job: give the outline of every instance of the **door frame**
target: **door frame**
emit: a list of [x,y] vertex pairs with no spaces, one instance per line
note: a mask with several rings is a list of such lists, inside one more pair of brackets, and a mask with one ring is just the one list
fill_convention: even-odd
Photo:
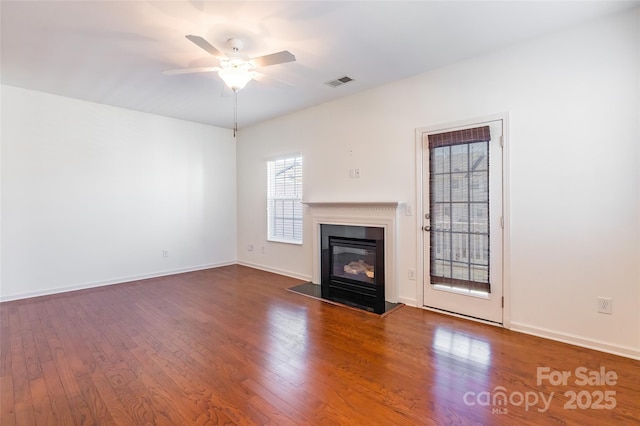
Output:
[[[509,112],[500,113],[452,122],[438,123],[416,128],[415,133],[416,187],[416,213],[415,217],[416,241],[416,299],[418,306],[426,310],[430,310],[480,322],[510,328],[510,262],[511,254],[510,245],[511,237],[510,228],[510,155]],[[446,131],[452,128],[470,127],[496,120],[503,120],[502,180],[503,230],[502,270],[504,303],[503,312],[503,321],[502,325],[474,318],[460,314],[456,314],[437,310],[424,306],[424,274],[425,270],[424,247],[424,239],[427,234],[422,230],[424,214],[423,185],[423,143],[422,134],[426,132],[433,132]]]

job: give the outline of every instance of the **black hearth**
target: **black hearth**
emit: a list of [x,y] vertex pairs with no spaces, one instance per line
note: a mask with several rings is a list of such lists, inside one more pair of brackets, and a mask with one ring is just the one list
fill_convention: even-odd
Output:
[[321,224],[321,292],[323,298],[359,307],[380,314],[385,313],[385,281],[384,258],[384,229],[380,227],[370,227],[362,226]]

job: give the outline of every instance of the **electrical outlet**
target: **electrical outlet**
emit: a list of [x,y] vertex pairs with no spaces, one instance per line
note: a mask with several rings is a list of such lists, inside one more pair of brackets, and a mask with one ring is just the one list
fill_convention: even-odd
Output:
[[601,297],[597,297],[597,312],[600,313],[608,314],[612,314],[612,299],[610,298]]
[[247,251],[252,251],[254,250],[254,246],[250,244],[248,245],[247,246]]
[[163,258],[168,258],[169,256],[169,254],[168,250],[162,250],[162,254]]
[[265,254],[265,248],[263,245],[261,248],[261,253],[264,254]]
[[408,272],[408,276],[409,280],[415,280],[416,278],[416,270],[414,269],[409,269]]

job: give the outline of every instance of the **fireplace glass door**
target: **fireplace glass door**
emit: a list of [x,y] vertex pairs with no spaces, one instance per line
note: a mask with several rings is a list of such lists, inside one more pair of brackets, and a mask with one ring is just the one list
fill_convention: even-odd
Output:
[[336,277],[349,279],[372,285],[374,284],[376,255],[375,246],[375,241],[367,241],[363,240],[357,241],[342,238],[330,237],[329,243],[331,248],[332,275]]

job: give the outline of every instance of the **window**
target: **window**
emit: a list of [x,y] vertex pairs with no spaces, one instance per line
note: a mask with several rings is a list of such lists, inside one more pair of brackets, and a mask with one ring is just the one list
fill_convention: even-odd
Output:
[[299,155],[268,161],[267,166],[267,200],[268,240],[281,242],[301,244],[303,239],[302,233],[303,225],[302,188],[302,156]]

